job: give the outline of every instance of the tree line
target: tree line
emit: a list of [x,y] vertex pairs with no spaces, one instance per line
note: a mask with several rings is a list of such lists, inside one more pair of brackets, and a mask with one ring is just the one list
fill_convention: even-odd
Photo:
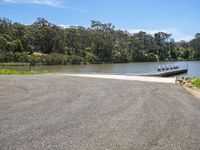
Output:
[[129,32],[115,29],[115,27],[110,23],[102,23],[98,21],[91,21],[91,26],[87,28],[80,26],[73,26],[66,28],[53,24],[43,18],[38,18],[32,25],[26,25],[14,22],[6,18],[0,18],[0,62],[26,62],[34,64],[39,63],[49,65],[71,64],[104,63],[123,63],[134,62],[157,61],[189,60],[200,60],[200,33],[196,33],[195,38],[188,42],[185,41],[175,42],[169,33],[159,32],[152,35],[148,34],[142,31],[131,35]]

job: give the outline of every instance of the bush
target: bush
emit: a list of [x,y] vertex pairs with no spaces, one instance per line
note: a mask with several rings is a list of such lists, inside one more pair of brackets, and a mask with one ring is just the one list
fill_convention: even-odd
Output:
[[28,53],[21,53],[17,52],[15,53],[14,54],[14,62],[29,62],[29,57]]
[[93,53],[89,52],[86,52],[85,56],[85,60],[84,60],[87,64],[89,62],[90,63],[94,63],[99,61],[97,57],[97,55],[96,57]]
[[77,55],[71,55],[69,58],[69,60],[70,64],[74,64],[72,65],[77,64],[81,64],[83,62],[83,58]]
[[38,63],[42,63],[43,61],[43,56],[42,55],[40,56],[41,55],[37,55],[31,54],[33,55],[29,55],[29,59],[28,62],[32,65],[34,65]]
[[64,56],[62,54],[54,53],[50,53],[52,54],[45,55],[45,57],[43,63],[47,65],[62,65],[63,64]]
[[145,61],[154,62],[158,61],[158,56],[153,53],[150,53],[146,55]]
[[[20,53],[21,52],[16,52],[16,53],[9,51],[11,52],[1,53],[0,54],[0,63],[21,62],[19,63],[30,63],[33,65],[37,64],[52,65],[59,65],[76,64],[80,64],[84,62],[84,59],[81,57],[77,55],[65,55],[57,53],[46,54],[42,54],[34,53],[30,55],[26,52]],[[85,60],[86,62],[87,64],[87,60]],[[93,61],[92,59],[89,60]],[[91,56],[90,58],[92,58]]]

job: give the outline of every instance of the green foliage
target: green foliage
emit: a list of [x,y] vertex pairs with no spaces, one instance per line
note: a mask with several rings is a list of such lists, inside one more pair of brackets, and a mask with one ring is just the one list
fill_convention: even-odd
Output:
[[99,61],[98,57],[91,52],[86,52],[84,57],[85,59],[84,60],[87,64],[87,62],[90,63],[95,63],[99,62]]
[[195,78],[191,80],[192,85],[193,85],[198,88],[200,88],[200,78]]
[[9,52],[1,53],[0,54],[0,63],[5,63],[14,62],[29,63],[29,61],[30,59],[29,60],[30,55],[29,57],[28,53],[22,52],[24,53],[17,52],[7,51]]
[[5,18],[0,19],[0,62],[21,62],[35,64],[40,63],[48,65],[84,64],[91,63],[123,63],[132,62],[155,61],[185,60],[200,60],[200,35],[198,32],[194,39],[189,42],[182,41],[175,43],[170,34],[159,32],[154,35],[152,35],[142,32],[131,34],[126,31],[116,30],[114,26],[110,23],[102,23],[98,21],[91,21],[91,28],[85,28],[80,26],[74,27],[64,28],[54,25],[43,18],[39,18],[31,25],[25,25],[18,23],[13,23],[9,20]]
[[77,55],[71,55],[69,58],[69,60],[70,64],[74,64],[73,65],[77,64],[81,64],[83,62],[83,58]]
[[[63,58],[65,58],[62,54],[52,53],[53,54],[45,55],[43,63],[47,65],[62,65],[63,64],[63,60],[64,61],[66,60]],[[64,62],[65,63],[68,61]]]

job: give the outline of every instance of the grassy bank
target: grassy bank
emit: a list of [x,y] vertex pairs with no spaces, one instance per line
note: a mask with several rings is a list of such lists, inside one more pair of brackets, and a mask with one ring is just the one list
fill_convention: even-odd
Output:
[[183,85],[185,85],[190,88],[200,89],[200,78],[186,78],[188,79],[180,80],[180,83]]
[[41,74],[45,74],[49,73],[45,71],[46,72],[42,72],[28,71],[20,71],[14,70],[0,69],[0,75],[28,75]]
[[180,83],[184,89],[185,89],[193,95],[197,97],[199,100],[200,98],[200,78],[189,78],[187,79],[179,80]]
[[200,88],[200,78],[193,78],[191,79],[190,80],[191,84],[196,87],[199,88]]
[[180,85],[184,85],[191,88],[196,88],[200,89],[200,78],[186,78],[188,79],[183,79],[182,81],[182,79],[178,81],[182,84]]

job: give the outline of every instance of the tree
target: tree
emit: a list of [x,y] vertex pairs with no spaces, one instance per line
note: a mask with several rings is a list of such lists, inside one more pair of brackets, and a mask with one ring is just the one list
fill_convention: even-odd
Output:
[[157,34],[156,32],[154,36],[157,47],[157,55],[158,55],[160,60],[168,60],[166,59],[170,58],[170,56],[168,52],[169,52],[169,48],[170,46],[169,42],[171,35],[171,34],[166,33],[162,32],[158,32]]
[[192,49],[193,48],[195,51],[195,56],[194,57],[199,59],[200,57],[200,33],[198,33],[196,34],[194,39],[189,42],[191,43],[189,43]]
[[0,17],[0,34],[11,34],[11,30],[10,29],[12,25],[12,23],[9,19],[5,18],[1,19]]
[[0,36],[0,52],[5,52],[7,49],[7,45],[8,41],[2,36]]
[[186,42],[184,41],[176,42],[171,38],[171,34],[160,32],[154,34],[154,36],[141,31],[137,33],[133,34],[126,31],[116,30],[114,26],[110,23],[103,23],[99,21],[91,21],[91,27],[87,28],[80,26],[72,26],[68,28],[63,28],[51,23],[43,18],[39,18],[31,25],[24,25],[16,22],[12,23],[9,19],[4,18],[0,19],[0,61],[3,62],[18,61],[48,64],[64,64],[97,63],[121,63],[143,61],[188,60],[196,60],[200,59],[200,33],[197,33],[192,41]]

